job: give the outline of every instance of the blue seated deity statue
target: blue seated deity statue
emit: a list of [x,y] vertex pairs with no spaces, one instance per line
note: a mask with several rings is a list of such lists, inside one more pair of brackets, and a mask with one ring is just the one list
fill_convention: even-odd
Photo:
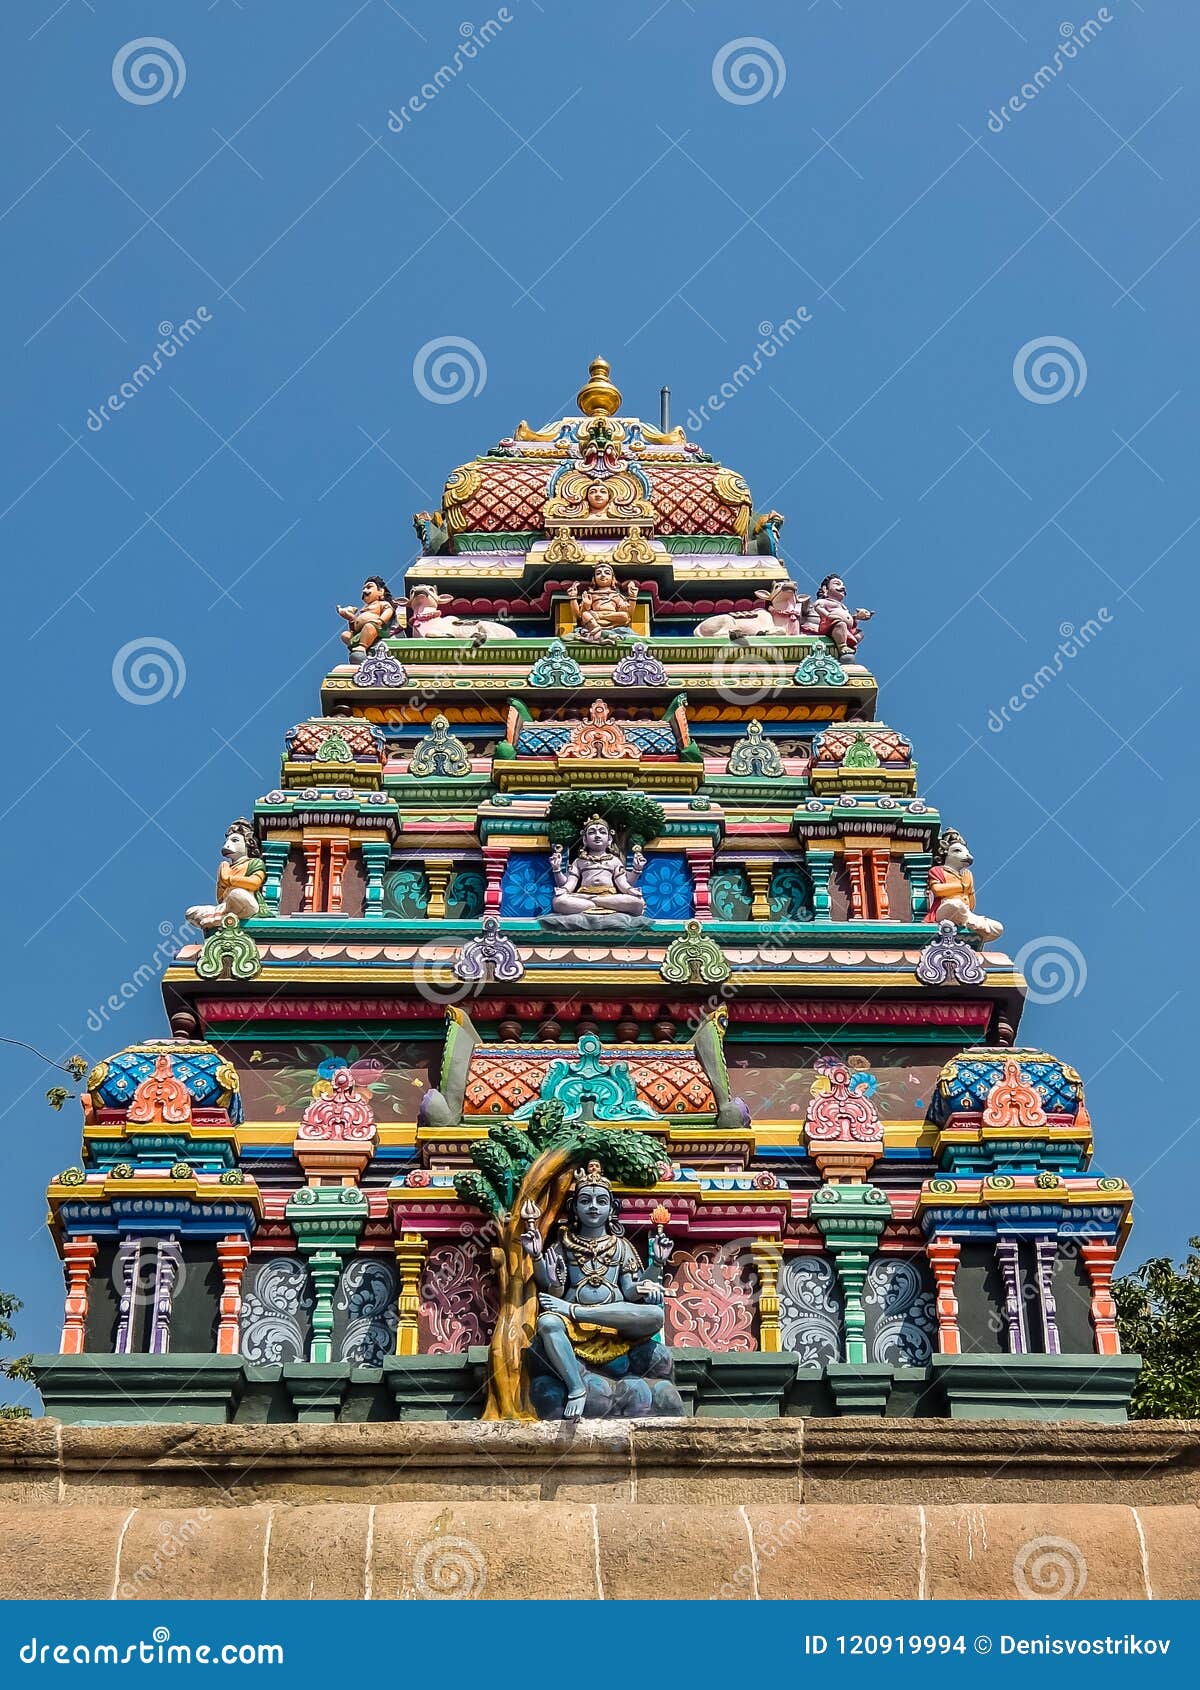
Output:
[[527,1216],[521,1243],[531,1258],[540,1301],[536,1335],[526,1355],[531,1402],[540,1420],[616,1417],[681,1416],[684,1408],[674,1383],[671,1351],[662,1341],[664,1319],[662,1274],[673,1247],[659,1225],[651,1235],[649,1267],[645,1269],[619,1222],[619,1202],[596,1161],[577,1171],[557,1240],[543,1249],[535,1213]]

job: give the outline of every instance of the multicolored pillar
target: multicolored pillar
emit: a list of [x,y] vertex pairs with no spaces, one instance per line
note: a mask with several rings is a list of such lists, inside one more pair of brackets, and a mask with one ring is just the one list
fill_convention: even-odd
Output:
[[936,1311],[938,1327],[938,1351],[944,1355],[956,1355],[962,1353],[961,1334],[958,1322],[958,1304],[955,1289],[956,1274],[961,1254],[960,1241],[949,1238],[936,1238],[928,1240],[926,1252],[934,1274],[936,1289]]
[[249,1239],[232,1234],[218,1241],[217,1256],[222,1278],[217,1339],[217,1354],[236,1355],[240,1352],[241,1285],[250,1253]]
[[864,1363],[868,1360],[865,1336],[865,1312],[863,1296],[866,1275],[880,1237],[891,1216],[891,1205],[884,1191],[870,1184],[845,1183],[823,1186],[812,1198],[809,1213],[821,1232],[833,1257],[843,1294],[846,1343],[845,1360],[849,1363]]
[[1116,1355],[1122,1353],[1116,1320],[1117,1314],[1116,1304],[1111,1294],[1111,1282],[1117,1256],[1117,1244],[1097,1239],[1086,1239],[1081,1244],[1081,1252],[1092,1290],[1091,1315],[1095,1334],[1096,1350],[1099,1355]]
[[68,1238],[63,1245],[63,1256],[66,1279],[66,1291],[64,1303],[64,1319],[60,1343],[60,1354],[82,1354],[84,1349],[86,1324],[89,1305],[89,1286],[99,1248],[97,1239],[89,1236]]
[[393,1244],[400,1284],[397,1309],[398,1315],[396,1350],[397,1355],[416,1355],[419,1351],[420,1282],[428,1250],[428,1241],[424,1236],[414,1233],[403,1233]]

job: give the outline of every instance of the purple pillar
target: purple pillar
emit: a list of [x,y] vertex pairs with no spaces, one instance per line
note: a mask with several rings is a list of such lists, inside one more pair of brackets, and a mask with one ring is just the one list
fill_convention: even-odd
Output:
[[1056,1317],[1057,1313],[1053,1287],[1053,1271],[1058,1249],[1057,1238],[1036,1240],[1037,1276],[1046,1354],[1059,1354],[1061,1349]]
[[119,1245],[117,1260],[120,1273],[119,1315],[114,1348],[116,1354],[128,1354],[133,1352],[136,1322],[135,1317],[138,1299],[138,1286],[140,1278],[142,1239],[125,1238]]
[[151,1332],[149,1348],[151,1354],[167,1354],[170,1347],[170,1328],[174,1291],[177,1284],[182,1263],[180,1250],[176,1238],[172,1237],[158,1242],[155,1269]]
[[1005,1315],[1010,1353],[1025,1354],[1029,1349],[1019,1271],[1018,1240],[1000,1238],[996,1244],[996,1253],[1003,1279],[1005,1303]]

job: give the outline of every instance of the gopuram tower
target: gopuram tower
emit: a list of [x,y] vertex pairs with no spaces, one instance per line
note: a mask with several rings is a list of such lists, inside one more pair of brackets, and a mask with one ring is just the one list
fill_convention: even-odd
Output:
[[85,1081],[82,1155],[49,1184],[50,1221],[67,1280],[60,1353],[34,1360],[47,1412],[68,1423],[840,1416],[1124,1420],[1137,1362],[1120,1355],[1109,1281],[1130,1222],[1130,1187],[1091,1170],[1092,1129],[1078,1072],[1018,1038],[1025,985],[977,899],[968,842],[920,796],[912,741],[879,716],[869,617],[836,574],[798,581],[787,563],[781,514],[756,510],[746,482],[672,427],[627,416],[606,362],[595,359],[573,415],[513,435],[452,471],[436,508],[415,517],[419,548],[402,581],[385,570],[339,611],[342,641],[312,717],[287,729],[279,772],[231,803],[215,890],[188,912],[199,934],[164,976],[170,1033],[100,1060]]

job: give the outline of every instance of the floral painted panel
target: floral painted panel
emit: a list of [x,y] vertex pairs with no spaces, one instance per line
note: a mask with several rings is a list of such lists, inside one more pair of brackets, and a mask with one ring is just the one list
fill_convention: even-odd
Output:
[[753,1329],[757,1290],[757,1277],[746,1244],[701,1246],[689,1251],[679,1251],[673,1256],[667,1282],[665,1338],[671,1347],[698,1347],[720,1352],[751,1351],[758,1347]]
[[338,1360],[356,1365],[377,1367],[396,1351],[399,1281],[395,1263],[383,1257],[358,1256],[350,1260],[341,1275],[334,1301],[336,1350]]
[[307,1359],[314,1300],[306,1263],[296,1258],[280,1256],[250,1260],[243,1281],[241,1316],[241,1353],[250,1363],[275,1364]]
[[866,1315],[866,1336],[871,1360],[894,1366],[924,1366],[930,1361],[935,1345],[937,1325],[935,1283],[926,1262],[914,1258],[879,1255],[870,1263],[863,1298]]
[[820,1255],[793,1255],[786,1260],[779,1273],[778,1288],[781,1348],[796,1354],[803,1366],[820,1367],[843,1358],[843,1310],[841,1293],[833,1263]]
[[497,1285],[486,1246],[469,1239],[461,1243],[440,1243],[430,1248],[421,1277],[419,1325],[421,1352],[433,1354],[456,1354],[489,1341],[498,1309]]

